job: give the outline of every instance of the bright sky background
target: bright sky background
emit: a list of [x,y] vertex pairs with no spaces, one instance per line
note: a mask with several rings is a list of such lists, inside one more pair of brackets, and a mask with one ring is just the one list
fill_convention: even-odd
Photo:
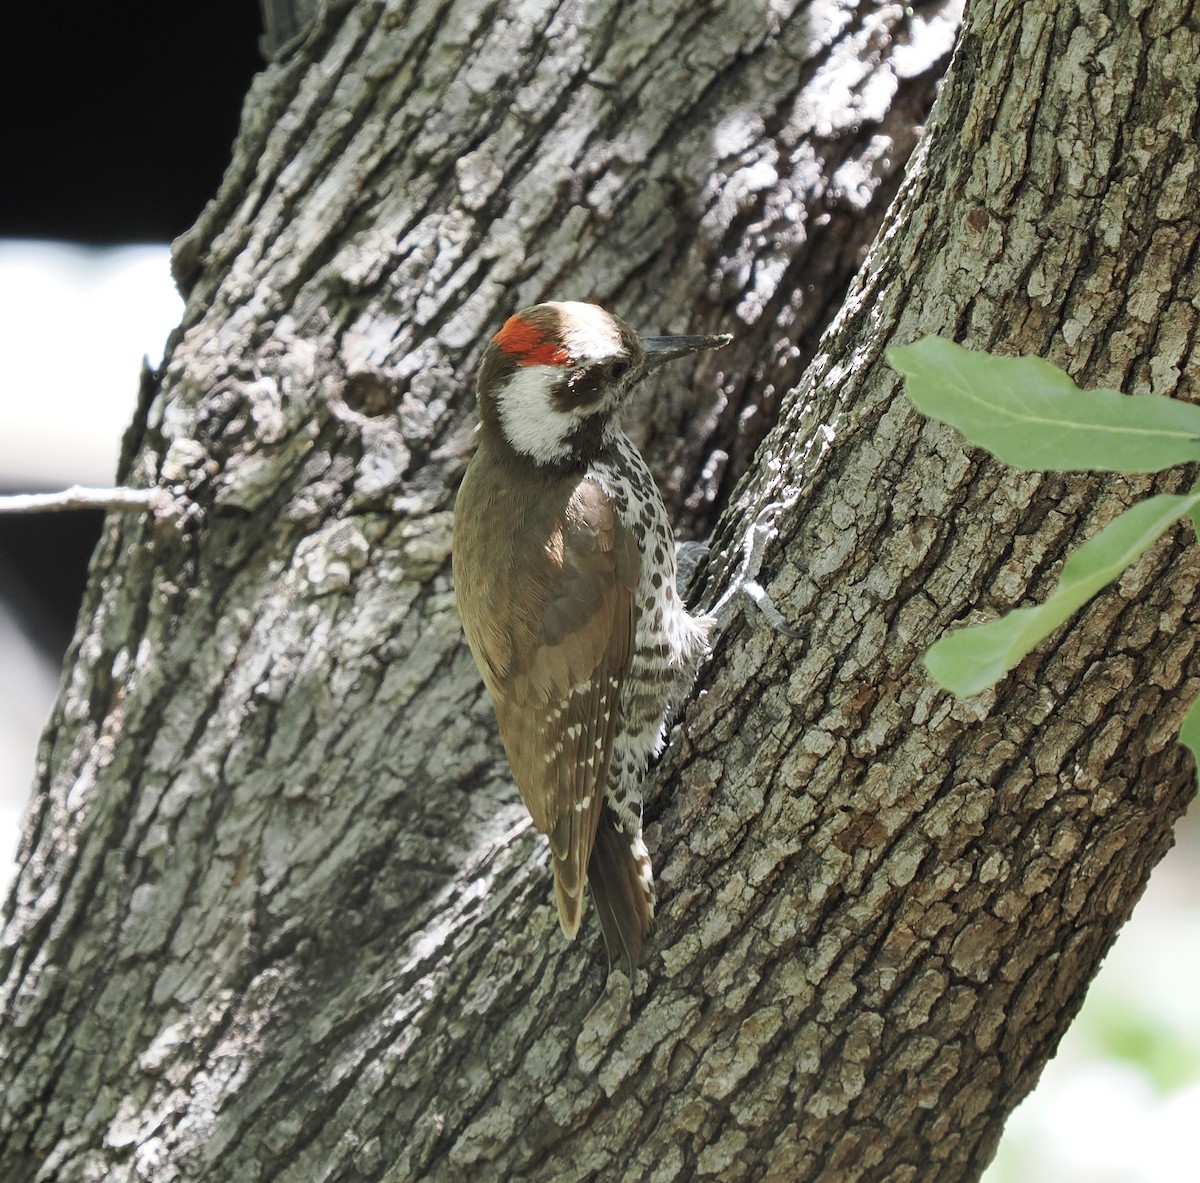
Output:
[[[74,484],[111,485],[121,438],[133,412],[143,354],[159,362],[167,334],[178,321],[183,306],[170,279],[168,249],[161,245],[99,250],[63,244],[0,240],[0,489],[12,492],[50,490]],[[48,666],[0,601],[0,895],[7,888],[18,827],[32,778],[35,746],[56,692],[59,670]]]
[[121,437],[134,408],[142,356],[159,362],[168,332],[177,324],[183,307],[170,277],[167,247],[156,245],[99,250],[66,245],[0,240],[0,485],[50,488],[72,484],[111,485]]
[[[1089,992],[1087,1003],[1033,1095],[1015,1113],[985,1183],[1180,1183],[1200,1177],[1194,1142],[1200,1122],[1200,821],[1195,806],[1181,830],[1179,844],[1155,872],[1148,890]],[[166,336],[179,318],[181,304],[170,279],[167,247],[152,246],[99,251],[68,246],[0,241],[0,486],[28,490],[111,483],[122,433],[134,409],[141,357],[159,361]],[[0,607],[0,895],[8,882],[18,826],[32,775],[34,748],[55,691],[59,671],[45,667]]]

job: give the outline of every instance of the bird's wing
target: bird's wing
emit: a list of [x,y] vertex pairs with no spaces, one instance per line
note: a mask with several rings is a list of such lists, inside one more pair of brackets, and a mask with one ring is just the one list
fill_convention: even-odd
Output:
[[527,520],[542,545],[532,546],[527,531],[521,555],[490,574],[489,607],[481,616],[490,623],[469,638],[492,696],[500,730],[515,781],[537,827],[550,837],[562,927],[571,937],[577,931],[589,861],[607,783],[621,689],[628,667],[635,629],[635,593],[641,558],[633,536],[621,523],[609,495],[597,481],[587,478],[547,494]]

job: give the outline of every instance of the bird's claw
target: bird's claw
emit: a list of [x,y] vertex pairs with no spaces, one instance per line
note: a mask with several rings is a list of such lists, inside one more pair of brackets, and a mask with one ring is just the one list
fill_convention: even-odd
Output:
[[[744,595],[775,630],[791,637],[798,637],[802,634],[786,620],[757,579],[767,544],[778,535],[776,520],[784,506],[783,502],[773,502],[763,507],[747,532],[743,544],[742,560],[737,573],[729,586],[706,614],[714,619],[718,629],[724,630],[739,609],[745,609],[740,597]],[[708,546],[697,542],[684,542],[677,547],[678,587],[685,601],[699,567],[708,553]]]

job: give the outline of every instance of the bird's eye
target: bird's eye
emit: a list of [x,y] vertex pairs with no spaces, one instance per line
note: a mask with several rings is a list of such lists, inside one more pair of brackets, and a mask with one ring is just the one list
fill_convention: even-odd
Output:
[[627,374],[630,368],[630,363],[625,360],[617,360],[610,363],[608,367],[609,378],[614,381],[619,380]]

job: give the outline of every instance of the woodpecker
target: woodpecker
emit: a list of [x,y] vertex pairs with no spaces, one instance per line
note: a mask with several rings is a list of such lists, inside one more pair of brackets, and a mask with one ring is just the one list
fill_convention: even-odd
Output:
[[652,924],[655,894],[651,863],[642,838],[642,782],[649,761],[662,747],[668,713],[686,695],[707,645],[712,616],[691,616],[677,594],[674,538],[663,500],[642,457],[620,427],[620,413],[634,385],[662,363],[726,345],[731,336],[641,337],[619,318],[592,304],[554,301],[511,315],[484,351],[478,378],[479,443],[463,480],[454,509],[453,580],[466,638],[491,699],[514,780],[536,827],[549,837],[559,918],[564,936],[574,938],[581,924],[586,878],[601,922],[610,962],[619,957],[631,978]]

